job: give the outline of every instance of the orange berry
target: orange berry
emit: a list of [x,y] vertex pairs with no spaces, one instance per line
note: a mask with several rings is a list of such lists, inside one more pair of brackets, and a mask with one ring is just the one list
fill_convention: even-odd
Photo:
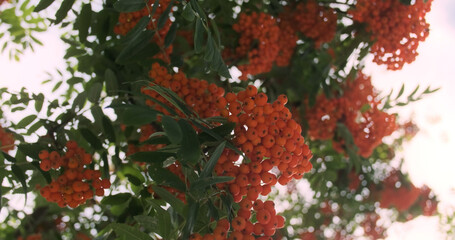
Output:
[[110,179],[103,179],[102,178],[101,183],[102,188],[106,189],[110,188],[111,184],[109,180]]
[[49,159],[52,161],[58,161],[59,157],[60,159],[60,154],[58,152],[54,151],[52,151],[49,155]]
[[44,171],[49,171],[51,168],[51,161],[48,159],[43,159],[40,164],[40,168]]
[[75,169],[76,168],[79,166],[79,161],[77,159],[73,158],[72,158],[68,160],[68,167],[71,168]]
[[49,158],[49,152],[46,150],[41,150],[39,153],[39,157],[42,161],[43,160],[47,158]]
[[257,211],[256,216],[257,219],[260,224],[265,225],[269,223],[271,218],[271,215],[269,211],[265,209],[260,209],[262,210]]
[[237,231],[242,231],[245,227],[246,222],[244,218],[237,216],[239,217],[235,217],[232,221],[232,228]]
[[77,142],[71,140],[66,143],[66,147],[69,149],[76,149],[78,145],[77,146]]
[[95,192],[96,196],[104,196],[104,189],[99,188],[98,189],[97,188]]

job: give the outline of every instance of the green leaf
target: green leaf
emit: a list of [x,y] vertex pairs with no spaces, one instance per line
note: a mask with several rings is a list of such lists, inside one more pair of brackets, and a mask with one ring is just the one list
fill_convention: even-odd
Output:
[[102,163],[103,161],[103,166],[102,166],[103,168],[102,177],[106,179],[108,179],[110,177],[109,168],[110,170],[109,165],[108,156],[106,151],[103,151],[101,155]]
[[220,143],[215,150],[209,160],[204,167],[204,168],[201,174],[201,178],[204,178],[210,176],[224,149],[226,145],[226,142],[224,141]]
[[189,239],[189,235],[193,232],[194,225],[197,218],[197,214],[199,209],[199,203],[192,201],[189,202],[188,212],[183,230],[182,237],[184,239]]
[[[158,222],[156,217],[154,217],[143,215],[136,215],[138,216],[134,216],[134,219],[143,227],[148,231],[151,232],[157,232],[157,227],[159,223]],[[170,218],[169,221],[170,223]]]
[[[94,124],[97,128],[95,129],[98,129],[102,127],[102,119],[104,115],[103,111],[102,110],[100,106],[94,105],[90,110],[94,120]],[[88,125],[90,125],[89,123]]]
[[183,10],[182,14],[183,18],[190,22],[192,22],[194,20],[195,16],[194,12],[190,4],[186,4]]
[[41,0],[35,8],[34,7],[34,12],[38,12],[43,10],[50,6],[54,1],[55,0]]
[[102,88],[102,84],[99,82],[95,82],[88,90],[88,100],[93,103],[97,103],[100,97],[101,92]]
[[182,131],[179,125],[173,118],[166,115],[165,114],[162,118],[162,122],[164,130],[170,141],[175,144],[179,144],[181,142],[182,138]]
[[138,152],[131,155],[128,157],[134,161],[139,162],[154,163],[158,162],[161,163],[163,162],[170,157],[175,156],[175,153],[156,151],[152,151],[148,152]]
[[400,97],[401,97],[404,92],[405,86],[403,83],[400,89],[398,94],[395,99],[396,100]]
[[178,23],[176,22],[174,22],[171,26],[168,32],[165,37],[164,42],[164,47],[166,48],[170,46],[174,40],[176,36],[176,34],[178,27]]
[[159,1],[161,0],[155,0],[155,2],[153,4],[152,10],[150,14],[152,17],[154,15],[159,5]]
[[439,90],[440,90],[440,88],[430,89],[430,86],[428,86],[424,91],[423,93],[426,94],[430,94],[435,92]]
[[148,139],[144,141],[141,142],[140,145],[146,145],[150,144],[153,145],[160,144],[164,144],[166,145],[171,144],[167,136],[163,135],[159,136],[152,136]]
[[160,16],[157,22],[157,29],[159,30],[163,28],[169,17],[169,14],[173,6],[174,0],[171,0],[168,5],[167,7]]
[[126,224],[116,223],[109,223],[108,228],[112,229],[116,234],[116,235],[122,239],[135,240],[154,240],[149,235],[132,226]]
[[208,204],[209,212],[209,216],[214,219],[217,220],[220,218],[217,207],[216,208],[211,199],[208,199],[207,206]]
[[128,105],[128,106],[125,110],[122,115],[123,119],[123,123],[127,125],[133,125],[140,126],[151,123],[152,122],[156,120],[158,112],[147,107],[140,106],[134,105]]
[[117,194],[104,197],[101,201],[101,204],[106,205],[117,205],[122,204],[128,201],[132,196],[130,193],[119,193]]
[[150,204],[156,211],[156,217],[158,222],[158,226],[157,233],[165,239],[174,239],[170,236],[171,234],[171,224],[170,226],[171,219],[170,215],[168,211],[161,208],[159,204],[156,203],[157,200],[147,200]]
[[214,176],[216,177],[212,177],[200,178],[193,183],[192,183],[190,188],[190,192],[204,190],[205,188],[215,184],[227,182],[233,180],[234,178],[230,176]]
[[211,25],[213,29],[213,31],[215,34],[215,35],[217,42],[217,46],[221,46],[221,39],[218,27],[217,26],[216,21],[214,19],[210,19]]
[[178,122],[182,130],[183,135],[181,143],[181,149],[179,150],[179,154],[178,154],[181,159],[182,163],[187,163],[196,164],[199,160],[201,156],[201,151],[199,141],[196,133],[192,126],[186,121],[182,119]]
[[196,12],[198,15],[200,19],[202,19],[205,23],[207,18],[205,13],[199,4],[198,1],[196,1],[192,0],[191,2],[190,0],[190,3],[192,7]]
[[198,135],[201,142],[202,143],[209,142],[220,141],[225,137],[226,137],[231,134],[231,133],[235,126],[235,123],[227,122],[229,123],[225,123],[222,125],[211,129],[205,128],[207,129],[201,129],[204,131]]
[[117,93],[118,89],[117,77],[116,77],[115,73],[111,69],[107,68],[105,72],[104,79],[105,79],[106,87],[106,91],[109,96],[111,96]]
[[195,49],[196,53],[200,53],[202,50],[202,49],[204,42],[204,34],[205,30],[203,24],[203,23],[199,17],[196,21],[194,39],[194,51]]
[[17,123],[16,127],[19,128],[24,128],[26,127],[34,121],[37,117],[36,115],[30,115],[24,118],[20,121]]
[[337,123],[337,133],[344,139],[347,146],[354,146],[354,140],[352,135],[348,128],[342,123]]
[[86,39],[88,35],[88,31],[91,23],[92,14],[92,11],[91,4],[89,3],[83,5],[80,13],[76,20],[76,24],[79,34],[79,38],[81,42],[86,42]]
[[58,81],[55,85],[53,89],[52,88],[52,92],[54,92],[59,89],[63,82],[64,81]]
[[76,97],[73,102],[72,109],[72,111],[76,112],[82,110],[85,105],[87,97],[87,93],[85,91],[80,93],[76,96]]
[[129,43],[129,42],[133,41],[138,38],[141,32],[145,31],[147,27],[150,22],[150,18],[149,16],[145,16],[141,18],[137,23],[126,35],[124,39],[125,43]]
[[72,85],[84,82],[84,79],[80,77],[73,77],[69,78],[66,82],[68,83],[66,84]]
[[119,0],[114,4],[114,7],[117,11],[122,12],[131,12],[138,11],[146,7],[146,1],[142,0]]
[[233,217],[233,206],[234,202],[233,198],[231,194],[227,194],[225,195],[221,195],[221,199],[226,210],[228,214],[228,220],[231,221]]
[[102,119],[103,132],[109,141],[114,143],[115,141],[116,143],[116,138],[115,131],[112,124],[111,120],[106,116],[103,116]]
[[163,97],[171,104],[187,116],[188,116],[194,113],[188,109],[188,107],[176,93],[169,89],[161,86],[155,85],[148,87],[151,89],[155,91],[161,95]]
[[336,181],[338,176],[336,172],[331,170],[327,170],[324,174],[324,179],[327,181],[335,182]]
[[103,148],[102,145],[101,141],[99,139],[90,129],[86,128],[80,128],[79,131],[85,140],[90,144],[92,148],[96,150],[100,150]]
[[[2,189],[3,187],[4,186],[0,185],[0,208],[4,207],[3,206],[2,201],[2,197],[3,193],[2,195]],[[0,181],[3,182],[3,179],[4,177],[0,175]]]
[[186,190],[186,186],[182,180],[176,175],[166,168],[158,167],[159,164],[153,164],[148,168],[148,172],[150,176],[158,185],[162,185],[171,187],[183,192],[187,191]]
[[128,178],[129,182],[133,184],[133,185],[140,186],[142,184],[139,178],[131,174],[126,174],[124,175]]
[[175,196],[165,189],[154,185],[152,188],[156,194],[168,203],[169,203],[174,210],[182,216],[185,216],[184,211],[184,206],[185,206],[181,200],[175,197]]
[[217,60],[212,62],[218,62],[218,65],[216,69],[220,76],[227,78],[232,78],[230,74],[229,70],[227,67],[227,66],[222,58],[220,53],[218,52],[220,51],[216,51],[214,55],[214,59]]
[[[26,192],[27,194],[27,183],[26,185],[27,176],[25,175],[25,171],[21,169],[18,165],[12,165],[11,168],[13,175],[18,179],[22,186],[25,194]],[[25,195],[26,197],[26,194]]]
[[412,101],[413,99],[413,97],[417,92],[420,87],[420,85],[417,85],[417,86],[413,91],[408,97],[408,99],[407,97],[408,101]]
[[18,150],[28,156],[34,159],[39,159],[39,152],[44,149],[45,146],[41,145],[38,141],[37,143],[29,144],[31,143],[22,143],[18,145]]
[[213,58],[216,50],[216,45],[215,47],[214,41],[210,33],[208,33],[207,44],[205,51],[204,58],[205,61],[208,62],[212,61]]
[[120,64],[124,64],[132,61],[136,61],[141,60],[137,56],[146,52],[149,58],[150,57],[161,51],[157,45],[150,42],[155,34],[154,35],[154,31],[149,30],[141,32],[129,42],[127,44],[116,58],[116,62]]
[[8,154],[4,152],[0,151],[0,155],[1,153],[5,159],[10,162],[15,163],[17,160],[15,158]]
[[132,183],[137,186],[138,186],[145,182],[145,179],[143,175],[142,176],[142,171],[135,167],[131,165],[125,165],[121,170],[121,171],[130,181]]
[[34,98],[35,100],[35,110],[38,112],[40,112],[42,108],[44,101],[44,95],[41,93],[39,94]]
[[69,11],[72,7],[75,1],[76,0],[63,0],[63,1],[60,7],[57,11],[55,17],[56,15],[56,18],[54,22],[54,24],[59,24],[67,15]]

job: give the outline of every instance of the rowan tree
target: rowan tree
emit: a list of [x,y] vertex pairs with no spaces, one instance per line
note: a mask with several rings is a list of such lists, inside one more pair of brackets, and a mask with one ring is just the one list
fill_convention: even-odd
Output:
[[[60,27],[66,47],[64,74],[43,82],[43,87],[63,93],[55,97],[46,95],[35,89],[22,89],[19,93],[0,88],[0,169],[2,208],[7,209],[0,233],[0,239],[221,239],[351,239],[360,235],[373,239],[384,236],[386,226],[378,222],[380,209],[393,210],[392,221],[405,221],[420,215],[430,216],[437,213],[437,199],[428,187],[415,187],[396,164],[395,151],[415,134],[417,128],[411,120],[399,119],[397,109],[436,90],[429,87],[421,92],[417,87],[408,97],[403,97],[404,85],[397,94],[382,94],[373,87],[370,77],[361,71],[368,53],[373,54],[375,64],[386,64],[388,69],[398,70],[415,59],[419,42],[424,41],[430,31],[424,15],[431,9],[432,0],[336,1],[324,0],[181,0],[105,0],[101,1],[69,0],[11,0],[0,2],[0,26],[7,30],[0,35],[4,52],[19,61],[24,51],[42,44],[37,33]],[[7,199],[14,194],[25,194],[33,199],[33,213],[14,210]],[[28,113],[22,120],[7,118],[12,112]],[[393,139],[392,143],[383,143],[384,136]]]

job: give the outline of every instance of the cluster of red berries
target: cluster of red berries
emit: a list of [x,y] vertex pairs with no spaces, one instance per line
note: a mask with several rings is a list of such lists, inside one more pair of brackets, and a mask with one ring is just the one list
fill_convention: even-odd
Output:
[[399,0],[358,0],[355,9],[351,11],[354,20],[363,23],[368,24],[366,30],[371,33],[371,37],[374,42],[370,50],[374,57],[373,61],[379,64],[386,64],[388,69],[395,70],[401,69],[405,63],[409,63],[413,62],[418,54],[416,50],[418,48],[419,42],[424,41],[429,34],[429,25],[425,19],[425,14],[431,10],[432,0],[416,0],[414,4],[410,5],[405,5]]
[[[371,83],[371,78],[359,72],[357,78],[353,81],[348,81],[344,89],[344,95],[339,98],[328,99],[323,95],[318,96],[316,104],[306,112],[306,119],[308,122],[309,128],[308,132],[310,137],[317,139],[329,139],[334,137],[337,122],[342,122],[350,131],[354,139],[354,142],[358,148],[358,154],[364,157],[370,156],[375,148],[382,143],[382,138],[393,133],[397,127],[395,120],[395,115],[389,114],[382,111],[377,106],[381,103],[376,100],[377,96]],[[339,140],[333,143],[333,148],[343,153],[343,140]]]
[[[202,118],[206,118],[220,115],[216,107],[216,101],[225,93],[224,89],[213,83],[209,84],[207,81],[193,78],[188,79],[183,72],[178,72],[174,74],[170,74],[166,68],[157,63],[154,63],[148,75],[155,81],[149,85],[155,84],[164,87],[169,88],[174,92],[190,107]],[[184,114],[180,112],[158,93],[146,87],[142,87],[142,93],[152,97],[172,108],[182,116]],[[147,100],[146,103],[153,108],[164,113],[169,116],[169,112],[164,108],[152,100]]]
[[[275,206],[272,201],[263,201],[258,199],[254,201],[243,199],[240,203],[240,208],[237,213],[237,216],[230,222],[224,218],[218,221],[213,232],[202,236],[198,233],[193,234],[190,238],[195,240],[216,239],[252,240],[256,239],[261,240],[271,240],[277,229],[284,227],[284,219],[281,215],[276,215]],[[254,215],[257,222],[253,223],[253,215]]]
[[[249,85],[246,89],[237,93],[228,93],[217,101],[217,106],[222,116],[227,118],[231,122],[236,123],[234,130],[234,142],[251,162],[243,161],[241,165],[235,164],[240,156],[227,149],[219,160],[215,169],[216,174],[234,176],[235,180],[228,185],[237,203],[244,196],[253,201],[257,198],[259,194],[266,195],[270,192],[269,188],[278,182],[285,186],[292,178],[299,179],[313,167],[309,161],[312,155],[308,146],[304,143],[304,139],[301,135],[301,127],[292,117],[291,112],[285,106],[288,97],[281,94],[275,102],[269,104],[267,94],[259,93],[255,86]],[[280,173],[278,179],[276,175],[270,172],[275,167],[274,171]]]
[[278,16],[278,24],[280,31],[279,52],[275,61],[276,65],[281,67],[288,66],[297,44],[298,36],[298,32],[302,33],[304,36],[313,40],[317,49],[324,43],[329,42],[334,38],[336,32],[337,18],[336,12],[332,9],[318,5],[318,3],[314,1],[308,1],[304,3],[300,3],[295,6],[290,7],[286,7],[284,11]]
[[48,201],[57,203],[61,207],[70,206],[68,207],[74,208],[84,203],[93,197],[94,193],[98,196],[104,196],[104,189],[110,188],[110,183],[108,179],[100,179],[101,175],[100,171],[86,168],[92,161],[92,156],[79,147],[75,141],[68,141],[66,145],[67,151],[63,157],[56,151],[49,152],[46,150],[42,150],[39,154],[39,158],[41,159],[40,168],[44,171],[48,171],[52,169],[58,170],[60,168],[64,168],[60,175],[57,179],[53,179],[50,184],[40,189],[40,194]]
[[[114,28],[114,33],[121,35],[125,35],[132,29],[133,29],[142,17],[151,15],[148,10],[153,8],[154,0],[149,0],[147,4],[149,8],[145,7],[138,11],[126,13],[122,12],[119,14],[118,23]],[[169,6],[170,0],[160,0],[155,12],[152,18],[147,27],[149,29],[155,29],[158,20],[168,6]],[[164,39],[168,32],[172,23],[168,18],[163,27],[157,31],[153,39],[153,42],[157,43],[159,47],[164,45]],[[166,57],[163,52],[156,55],[155,58],[168,62],[168,57],[172,52],[172,46],[170,46],[165,49]]]
[[248,63],[238,65],[238,69],[243,73],[240,77],[241,80],[247,80],[248,75],[256,75],[262,73],[269,72],[272,68],[274,62],[279,53],[279,39],[280,31],[275,18],[265,13],[258,13],[254,12],[249,15],[245,13],[240,14],[237,23],[233,25],[233,30],[240,34],[238,45],[232,53],[229,49],[223,53],[225,54],[225,59],[229,60],[230,58],[237,59],[248,58]]
[[[421,191],[417,188],[410,182],[404,183],[400,178],[398,171],[392,171],[388,177],[382,182],[384,187],[381,193],[381,197],[379,202],[381,208],[386,208],[395,207],[399,212],[403,212],[407,210],[416,202],[420,195]],[[398,183],[402,183],[400,187],[396,187]]]
[[293,16],[287,11],[283,11],[278,18],[278,26],[280,30],[280,38],[278,42],[279,50],[278,54],[275,60],[275,64],[280,67],[284,67],[289,65],[291,58],[293,54],[299,38],[293,22]]
[[255,75],[268,72],[271,70],[274,63],[281,67],[289,65],[290,60],[293,54],[299,38],[297,34],[299,32],[309,38],[314,40],[316,47],[319,47],[322,43],[331,41],[335,35],[337,20],[337,15],[332,9],[321,6],[315,1],[309,1],[289,7],[276,18],[264,13],[258,13],[254,12],[250,14],[241,13],[236,24],[233,25],[233,30],[240,34],[237,47],[233,50],[227,49],[224,53],[224,58],[228,60],[233,59],[240,59],[244,58],[248,59],[248,64],[239,64],[238,68],[242,73],[239,80],[247,80],[248,75]]
[[319,48],[322,43],[329,42],[334,38],[336,32],[337,20],[337,14],[333,9],[321,6],[315,0],[309,0],[304,3],[298,4],[292,10],[292,24],[296,29],[296,31],[300,32],[307,37],[313,39],[317,48]]
[[[421,211],[423,216],[431,216],[435,214],[437,210],[438,202],[435,197],[431,195],[431,189],[426,186],[419,188],[415,187],[412,183],[403,181],[398,171],[394,170],[389,175],[383,182],[383,189],[379,191],[380,198],[379,202],[381,208],[388,208],[395,207],[400,213],[407,212],[407,219],[413,219],[413,210],[418,209]],[[402,184],[397,188],[397,183]]]
[[332,139],[336,128],[336,124],[341,117],[341,111],[339,108],[339,100],[334,98],[335,99],[327,99],[325,95],[321,94],[322,95],[317,96],[316,103],[313,107],[307,110],[306,115],[306,119],[309,125],[308,134],[311,138],[317,139],[324,140]]
[[0,151],[7,152],[14,149],[14,139],[13,134],[5,131],[5,129],[0,126]]

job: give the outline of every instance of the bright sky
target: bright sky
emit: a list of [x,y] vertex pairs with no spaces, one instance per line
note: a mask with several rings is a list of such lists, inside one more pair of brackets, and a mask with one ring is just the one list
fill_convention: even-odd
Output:
[[[403,118],[411,115],[421,130],[415,138],[404,146],[405,168],[409,173],[413,181],[418,185],[426,184],[435,190],[442,201],[442,206],[438,209],[442,212],[455,208],[455,175],[453,171],[455,167],[455,158],[453,152],[455,148],[455,82],[453,78],[455,71],[455,1],[449,0],[434,0],[432,11],[426,16],[431,28],[430,35],[425,42],[421,44],[418,50],[420,54],[415,62],[399,71],[391,72],[368,61],[365,72],[372,75],[375,86],[387,93],[392,86],[396,92],[404,82],[408,93],[413,90],[418,83],[423,89],[430,84],[433,88],[442,87],[440,91],[424,98],[419,102],[397,110]],[[60,40],[56,31],[52,29],[38,37],[46,46],[37,48],[34,53],[27,52],[21,59],[21,63],[10,61],[6,54],[0,55],[0,87],[7,87],[11,90],[19,90],[24,86],[31,91],[37,91],[49,94],[51,88],[49,84],[44,86],[40,83],[47,78],[46,71],[56,75],[55,68],[63,69],[64,65],[61,60],[64,54],[64,45]],[[432,218],[420,217],[404,224],[400,223],[394,224],[389,230],[389,239],[438,239],[442,236],[437,234],[438,218]],[[12,119],[15,123],[20,119]]]

